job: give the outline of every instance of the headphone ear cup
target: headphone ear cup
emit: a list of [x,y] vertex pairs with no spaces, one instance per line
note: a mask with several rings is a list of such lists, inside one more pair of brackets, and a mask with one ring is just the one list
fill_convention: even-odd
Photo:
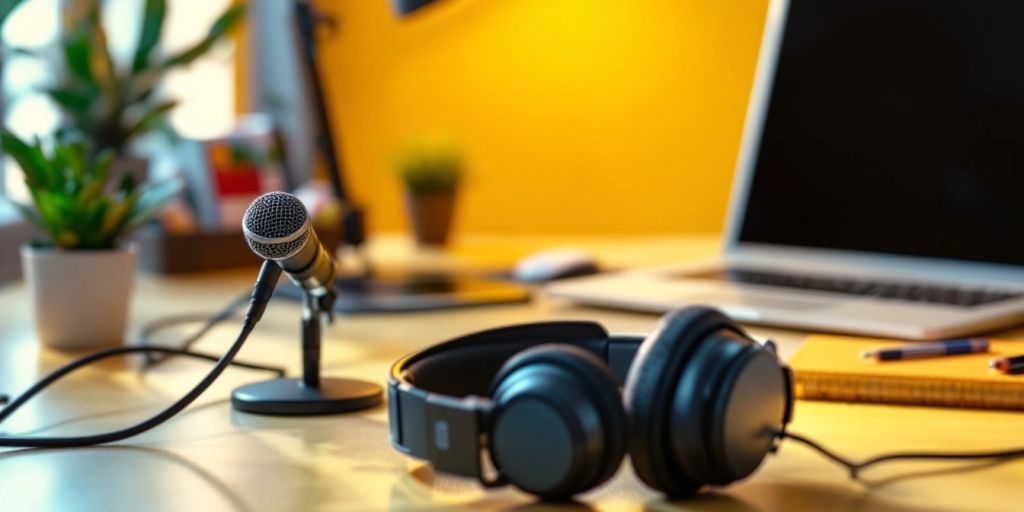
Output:
[[496,375],[491,388],[493,408],[488,420],[490,439],[489,448],[492,461],[504,479],[523,490],[545,499],[564,499],[593,488],[609,479],[620,465],[626,450],[626,417],[615,377],[601,359],[586,350],[575,346],[551,344],[533,347],[510,358]]
[[[649,486],[673,497],[691,496],[707,482],[700,472],[701,462],[693,457],[676,457],[673,442],[682,442],[696,450],[703,450],[703,436],[679,440],[674,438],[680,434],[672,429],[674,404],[680,380],[703,342],[709,334],[722,329],[740,330],[733,321],[716,310],[704,307],[689,307],[666,314],[653,332],[643,342],[630,368],[624,392],[624,398],[629,420],[628,446],[632,464],[638,477]],[[703,425],[691,425],[699,429]]]
[[731,333],[720,333],[734,340],[731,344],[741,346],[740,352],[729,360],[728,367],[721,370],[716,380],[706,414],[709,419],[704,451],[709,461],[711,472],[709,483],[723,485],[746,477],[761,464],[776,442],[775,431],[781,431],[786,425],[791,404],[791,391],[786,368],[781,364],[773,350],[767,349],[753,341]]

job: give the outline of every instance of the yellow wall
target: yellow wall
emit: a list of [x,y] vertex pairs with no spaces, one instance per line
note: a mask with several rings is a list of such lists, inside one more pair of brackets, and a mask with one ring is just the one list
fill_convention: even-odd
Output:
[[405,227],[400,186],[391,169],[395,150],[409,138],[442,136],[460,141],[472,174],[461,201],[457,229],[464,231],[549,232],[629,232],[712,231],[721,229],[766,7],[766,0],[445,0],[406,19],[395,18],[386,0],[320,1],[318,7],[337,17],[338,33],[324,41],[320,56],[329,105],[337,126],[354,194],[370,207],[371,229],[390,230]]

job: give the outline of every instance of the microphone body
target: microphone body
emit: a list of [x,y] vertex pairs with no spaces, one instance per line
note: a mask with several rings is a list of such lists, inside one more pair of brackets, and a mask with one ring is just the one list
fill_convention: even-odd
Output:
[[290,194],[282,192],[271,192],[256,199],[247,210],[243,219],[243,231],[250,248],[258,255],[266,259],[275,261],[295,284],[303,289],[318,293],[322,293],[333,289],[336,273],[333,259],[320,242],[312,226],[306,209],[299,199]]

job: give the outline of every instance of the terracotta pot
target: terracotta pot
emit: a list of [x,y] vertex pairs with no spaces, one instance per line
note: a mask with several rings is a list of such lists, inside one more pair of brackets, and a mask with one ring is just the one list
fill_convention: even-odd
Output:
[[426,193],[414,193],[406,190],[405,199],[406,207],[417,243],[421,245],[443,245],[447,242],[454,211],[454,205],[456,196],[455,191]]
[[54,348],[76,350],[123,343],[134,278],[136,255],[134,248],[110,250],[66,250],[23,246],[21,251],[24,274],[33,305],[37,336],[44,345]]

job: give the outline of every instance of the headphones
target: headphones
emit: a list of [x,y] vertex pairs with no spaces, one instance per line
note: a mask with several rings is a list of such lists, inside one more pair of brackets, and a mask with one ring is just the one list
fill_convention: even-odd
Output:
[[725,485],[750,475],[774,448],[792,415],[792,373],[778,358],[773,343],[756,343],[734,322],[715,309],[692,306],[666,314],[648,337],[611,335],[598,324],[589,322],[548,322],[505,327],[472,334],[448,341],[402,358],[391,369],[388,385],[390,436],[395,449],[432,463],[436,470],[476,478],[487,486],[510,484],[544,499],[565,499],[598,486],[613,476],[627,452],[638,477],[647,485],[672,497],[690,496],[704,485]]

